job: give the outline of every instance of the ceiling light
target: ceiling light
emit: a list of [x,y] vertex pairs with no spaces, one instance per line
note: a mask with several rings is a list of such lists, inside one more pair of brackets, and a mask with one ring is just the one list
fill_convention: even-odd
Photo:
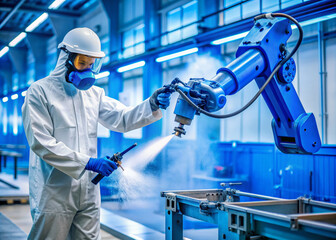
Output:
[[[316,18],[301,22],[300,23],[301,27],[302,27],[316,23],[322,22],[328,20],[335,18],[336,18],[336,14],[331,14],[329,15],[323,16]],[[291,27],[292,29],[296,29],[298,27],[294,24],[292,24]]]
[[14,100],[18,98],[18,94],[13,94],[12,96],[11,94],[11,99]]
[[33,22],[24,30],[27,32],[32,32],[34,30],[48,18],[48,14],[46,13],[44,13],[41,15]]
[[132,70],[137,68],[142,67],[145,65],[145,61],[140,61],[138,62],[124,66],[117,69],[117,72],[121,73],[127,71]]
[[60,5],[64,3],[66,1],[64,0],[56,0],[47,8],[52,9],[58,9]]
[[96,75],[95,76],[96,79],[105,78],[103,77],[107,77],[111,74],[110,73],[109,71],[104,71],[106,72],[102,72]]
[[248,31],[241,33],[230,36],[216,40],[212,41],[211,44],[214,45],[218,45],[230,42],[236,40],[243,38],[250,32]]
[[25,32],[21,32],[17,37],[12,40],[9,44],[10,47],[14,47],[25,38],[27,34]]
[[0,52],[0,58],[4,55],[9,51],[9,46],[8,48],[7,46],[3,48]]
[[171,54],[164,56],[156,58],[156,62],[162,62],[170,60],[176,58],[180,57],[194,53],[198,52],[198,48],[196,47],[194,48],[193,48],[182,51],[172,54]]

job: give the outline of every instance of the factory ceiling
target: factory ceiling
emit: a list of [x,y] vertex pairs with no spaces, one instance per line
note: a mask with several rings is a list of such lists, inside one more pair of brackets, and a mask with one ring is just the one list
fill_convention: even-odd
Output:
[[[79,17],[90,11],[92,5],[98,2],[100,0],[63,0],[59,1],[51,0],[0,0],[0,49],[8,45],[11,40],[16,37],[19,33],[27,31],[26,28],[44,13],[46,13],[50,16],[65,17]],[[33,32],[39,34],[47,36],[53,36],[55,32],[51,21],[48,17],[44,22],[34,29]],[[55,3],[59,2],[61,4],[55,8],[50,6]],[[21,41],[18,47],[25,45],[25,41]]]

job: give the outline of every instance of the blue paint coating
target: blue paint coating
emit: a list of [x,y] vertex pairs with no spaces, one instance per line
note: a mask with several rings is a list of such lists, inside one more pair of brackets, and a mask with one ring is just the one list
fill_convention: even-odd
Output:
[[290,58],[279,70],[277,76],[280,82],[284,83],[285,84],[290,83],[294,80],[296,72],[296,66],[295,62],[293,58]]

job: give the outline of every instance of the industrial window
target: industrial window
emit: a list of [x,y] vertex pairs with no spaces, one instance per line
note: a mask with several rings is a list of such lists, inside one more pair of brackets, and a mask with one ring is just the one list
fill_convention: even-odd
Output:
[[[123,74],[123,91],[119,93],[119,100],[124,104],[127,106],[134,106],[141,103],[143,100],[143,68],[139,68],[134,70],[125,72]],[[123,138],[139,139],[143,138],[142,137],[142,128],[138,129],[136,129],[129,132],[123,134]]]
[[144,0],[122,0],[120,3],[121,11],[119,11],[123,14],[120,14],[121,18],[120,17],[120,22],[122,26],[126,25],[128,23],[132,22],[136,19],[138,18],[142,18],[144,14]]
[[283,9],[294,5],[299,4],[305,1],[303,0],[281,0],[281,8]]
[[168,11],[165,16],[166,24],[162,29],[166,29],[167,34],[162,37],[161,44],[166,45],[188,38],[197,34],[198,32],[197,27],[197,23],[193,23],[198,20],[198,16],[197,1],[195,0],[190,2],[172,10]]
[[128,58],[142,53],[145,51],[144,34],[144,26],[143,22],[144,10],[144,0],[122,0],[120,3],[120,12],[123,14],[120,14],[121,18],[120,19],[120,28],[122,32],[122,51],[119,58]]
[[271,12],[279,10],[280,7],[279,2],[280,1],[268,0],[262,0],[262,11],[265,12]]
[[248,2],[242,4],[242,16],[244,19],[250,17],[254,16],[260,13],[260,0],[252,0]]
[[136,55],[143,53],[145,51],[144,34],[144,24],[140,24],[140,25],[123,33],[123,51],[122,56],[123,58],[127,58]]
[[259,13],[260,13],[260,0],[240,1],[242,0],[224,0],[224,8],[227,8],[224,13],[224,24],[229,24],[233,22],[239,21],[239,20],[253,16]]
[[[109,96],[108,86],[109,76],[101,78],[100,78],[96,80],[95,85],[96,86],[97,86],[104,89],[106,97],[107,96]],[[110,136],[110,130],[106,128],[102,125],[99,123],[98,122],[97,133],[97,137],[100,138],[109,138]]]
[[[280,0],[276,1],[272,0],[222,0],[220,4],[220,8],[225,8],[224,14],[220,14],[221,18],[219,22],[220,25],[223,25],[223,21],[225,25],[230,24],[234,22],[254,16],[258,14],[262,11],[263,12],[270,12],[277,11],[280,9],[284,9],[301,3],[307,0]],[[224,21],[222,20],[224,17]]]
[[225,1],[225,3],[224,7],[229,9],[224,11],[224,24],[229,24],[233,22],[235,22],[241,20],[241,5],[232,6],[230,5]]
[[[101,47],[103,52],[106,53],[109,53],[110,51],[110,40],[108,35],[102,38],[101,39]],[[105,56],[103,61],[103,65],[108,64],[110,61],[110,56],[107,54],[105,55],[107,56]]]

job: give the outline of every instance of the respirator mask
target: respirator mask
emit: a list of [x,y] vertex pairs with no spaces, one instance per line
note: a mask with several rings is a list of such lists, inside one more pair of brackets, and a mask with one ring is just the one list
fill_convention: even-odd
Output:
[[102,58],[97,58],[91,57],[84,55],[70,52],[67,60],[65,65],[68,69],[66,73],[66,81],[72,83],[77,89],[82,90],[88,90],[95,82],[95,75],[99,73],[102,63]]

